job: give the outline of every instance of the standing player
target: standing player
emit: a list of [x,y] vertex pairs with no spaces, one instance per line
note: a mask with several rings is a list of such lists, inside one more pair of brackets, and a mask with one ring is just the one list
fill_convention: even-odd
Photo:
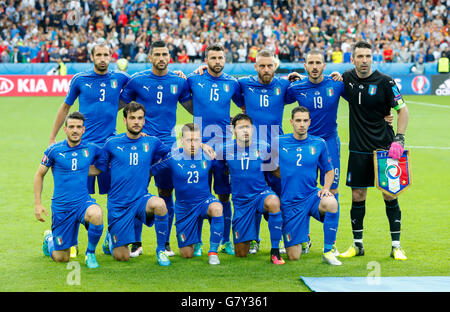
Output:
[[[194,122],[198,124],[202,130],[202,141],[210,145],[220,146],[227,140],[231,140],[230,121],[230,113],[231,99],[236,103],[242,103],[240,87],[237,79],[223,72],[225,61],[225,55],[224,48],[218,44],[212,44],[206,48],[205,55],[205,60],[208,66],[206,74],[190,74],[187,79],[192,95],[192,106],[185,108],[194,115]],[[214,190],[223,206],[224,224],[223,246],[222,251],[228,254],[234,255],[233,246],[230,241],[231,220],[232,214],[230,199],[230,184],[228,175],[213,172],[214,186]],[[196,254],[201,254],[198,244]]]
[[166,146],[157,138],[153,136],[142,136],[141,132],[145,122],[145,109],[142,105],[132,102],[123,109],[124,122],[127,129],[126,133],[116,135],[107,140],[102,150],[101,156],[91,170],[91,174],[97,174],[101,171],[107,170],[110,163],[111,177],[111,187],[108,193],[107,207],[108,211],[108,230],[107,239],[114,258],[119,261],[128,261],[130,257],[129,244],[135,242],[135,229],[136,219],[150,227],[154,222],[157,241],[156,255],[158,264],[165,267],[171,264],[165,252],[165,245],[168,228],[168,215],[164,200],[148,193],[147,189],[150,176],[150,168],[152,163],[161,158],[169,152],[170,148]]
[[183,147],[177,150],[173,150],[168,158],[152,166],[152,173],[165,172],[168,170],[174,186],[176,199],[175,206],[176,226],[178,245],[180,249],[180,253],[183,258],[192,258],[194,255],[194,244],[201,242],[201,224],[205,218],[210,218],[211,222],[210,231],[210,249],[208,254],[209,264],[215,265],[220,264],[218,253],[219,244],[222,237],[224,223],[221,203],[211,194],[209,184],[209,175],[213,162],[200,148],[201,143],[201,133],[199,128],[195,123],[190,123],[183,126],[181,142]]
[[[326,66],[322,52],[314,49],[307,53],[304,65],[309,78],[294,82],[287,90],[287,98],[289,102],[293,102],[297,101],[299,105],[306,107],[309,110],[311,118],[311,125],[308,130],[309,134],[324,139],[331,159],[331,163],[334,169],[334,178],[331,186],[330,191],[335,197],[338,203],[338,216],[339,214],[339,195],[338,190],[340,175],[340,141],[337,129],[337,113],[340,97],[344,95],[344,84],[340,81],[335,81],[330,77],[324,77],[323,72]],[[320,183],[324,187],[325,172],[320,170]],[[337,249],[334,245],[333,248],[337,256]]]
[[85,130],[84,123],[84,116],[78,112],[73,112],[66,117],[64,131],[67,137],[64,141],[53,144],[45,151],[34,180],[35,210],[35,216],[40,221],[44,223],[43,214],[48,215],[41,202],[41,198],[44,177],[51,167],[54,180],[54,189],[52,201],[52,230],[44,233],[43,253],[47,256],[51,256],[55,262],[65,262],[69,261],[71,246],[77,245],[78,233],[80,223],[84,225],[88,231],[88,245],[85,260],[88,268],[98,268],[98,264],[95,255],[95,250],[103,231],[103,223],[102,210],[90,196],[86,184],[90,166],[98,156],[101,149],[95,144],[82,142],[81,138]]
[[[350,212],[354,243],[341,257],[364,256],[363,239],[363,221],[365,214],[365,202],[367,195],[367,187],[374,187],[374,174],[373,151],[377,149],[384,149],[389,150],[389,157],[399,159],[403,152],[405,134],[409,117],[409,113],[396,84],[392,78],[377,71],[372,71],[372,47],[368,42],[360,41],[354,45],[351,59],[355,69],[347,71],[343,74],[346,95],[349,102],[349,122],[350,134],[348,168],[346,184],[352,188],[352,206]],[[407,258],[400,246],[401,214],[397,198],[383,194],[387,216],[389,221],[392,243],[391,256],[397,260],[406,260]],[[385,121],[384,116],[388,115],[392,107],[398,113],[397,126],[397,135],[394,136],[393,128]]]
[[[334,171],[328,153],[326,144],[323,139],[307,134],[311,121],[308,109],[299,105],[293,109],[291,115],[291,123],[294,133],[280,136],[279,141],[279,173],[282,185],[282,196],[283,232],[286,251],[289,260],[298,260],[302,252],[301,243],[308,241],[310,215],[323,223],[324,239],[323,261],[332,265],[341,265],[341,261],[337,260],[332,250],[333,245],[336,239],[338,220],[337,212],[338,208],[337,202],[330,190],[334,177]],[[322,189],[317,188],[317,169],[325,172],[325,181]]]
[[[91,59],[94,64],[93,70],[77,74],[71,80],[68,94],[58,110],[50,137],[50,144],[55,143],[55,139],[71,107],[78,97],[79,103],[79,111],[84,115],[86,119],[85,123],[86,131],[83,137],[83,142],[91,142],[102,146],[110,136],[114,135],[116,131],[116,124],[117,114],[119,107],[119,97],[122,89],[127,82],[129,77],[126,73],[110,71],[108,69],[111,58],[109,46],[105,43],[98,43],[92,48]],[[108,192],[110,180],[108,172],[105,172],[97,177],[98,181],[99,193],[104,195]],[[95,193],[95,177],[88,178],[88,187],[90,195]]]
[[[238,114],[232,119],[233,130],[236,140],[223,146],[223,152],[217,154],[225,156],[224,161],[218,161],[220,170],[228,169],[231,179],[232,196],[234,207],[233,222],[233,233],[236,257],[244,257],[248,255],[251,241],[256,240],[259,234],[260,215],[265,212],[269,213],[268,222],[271,239],[271,259],[272,263],[280,265],[285,263],[279,253],[279,244],[282,237],[282,226],[283,222],[280,210],[280,200],[267,184],[264,174],[265,166],[269,168],[270,152],[270,147],[265,141],[252,140],[253,128],[252,120],[248,115]],[[277,169],[274,164],[272,170]]]
[[[183,103],[191,101],[190,91],[186,79],[181,78],[176,73],[168,71],[168,66],[170,59],[170,53],[164,41],[157,41],[152,43],[149,57],[152,63],[152,69],[134,74],[126,85],[120,97],[121,101],[128,103],[135,101],[143,105],[146,109],[145,122],[143,132],[149,135],[157,137],[166,145],[170,147],[176,147],[176,138],[174,131],[176,120],[177,102]],[[155,175],[155,184],[158,189],[159,196],[164,199],[169,213],[169,231],[165,248],[168,255],[173,256],[174,254],[170,247],[169,239],[174,215],[173,200],[172,194],[173,188],[172,182],[169,175],[161,172]],[[142,224],[138,223],[136,226],[136,241],[132,248],[132,258],[142,254],[141,240]]]

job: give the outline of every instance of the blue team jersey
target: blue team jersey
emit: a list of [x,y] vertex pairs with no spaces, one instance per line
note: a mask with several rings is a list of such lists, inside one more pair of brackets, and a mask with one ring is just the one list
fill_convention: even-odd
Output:
[[298,140],[291,134],[287,134],[279,137],[279,162],[281,181],[282,192],[281,193],[283,206],[289,206],[297,203],[307,198],[319,190],[317,186],[318,167],[325,172],[333,169],[329,157],[325,141],[321,138],[309,134],[305,140]]
[[111,164],[111,186],[108,195],[108,207],[122,208],[126,208],[136,200],[148,193],[147,191],[150,175],[150,168],[153,163],[170,152],[170,148],[162,143],[158,138],[151,136],[141,137],[137,139],[131,139],[124,133],[109,138],[102,149],[101,155],[95,165],[99,169],[103,171],[107,170],[109,163]]
[[[203,143],[215,136],[222,138],[227,137],[231,138],[231,132],[229,128],[230,124],[230,111],[231,99],[239,108],[243,104],[240,87],[236,78],[224,73],[219,77],[213,77],[207,72],[202,75],[196,74],[192,74],[188,75],[187,79],[193,98],[193,110],[194,122],[202,127],[202,131]],[[208,127],[213,125],[217,127]]]
[[74,147],[70,147],[65,139],[48,147],[40,163],[47,167],[52,167],[52,171],[54,182],[54,189],[52,201],[52,209],[63,208],[82,199],[89,197],[89,194],[86,183],[90,166],[100,156],[100,147],[95,144],[82,142],[78,145]]
[[306,79],[294,82],[287,90],[287,100],[292,102],[297,100],[299,105],[304,106],[310,111],[311,119],[311,124],[309,128],[308,133],[325,139],[331,136],[338,134],[337,129],[337,113],[340,96],[344,96],[344,86],[343,82],[335,81],[330,77],[326,76],[321,83],[315,84]]
[[224,156],[224,160],[217,161],[216,170],[224,170],[228,167],[231,179],[232,198],[234,203],[242,204],[253,200],[257,195],[266,190],[270,189],[265,179],[263,163],[269,162],[271,152],[270,145],[263,141],[253,142],[247,147],[241,147],[237,145],[236,140],[223,146],[223,150],[216,153]]
[[151,69],[133,74],[121,94],[120,99],[127,103],[134,101],[143,105],[146,110],[143,132],[159,138],[165,144],[171,146],[176,140],[176,136],[172,132],[176,124],[177,102],[183,103],[191,100],[190,91],[186,79],[180,78],[177,74],[170,72],[163,76],[156,76]]
[[153,165],[151,169],[153,174],[155,175],[168,169],[170,171],[175,191],[176,203],[177,209],[181,209],[195,206],[204,201],[212,196],[210,191],[209,180],[209,172],[212,166],[213,162],[201,149],[198,154],[193,157],[184,153],[183,149],[181,148],[173,151],[163,160]]
[[119,98],[121,91],[129,79],[128,73],[110,71],[104,75],[99,75],[92,70],[80,73],[73,77],[70,83],[69,91],[65,99],[65,103],[69,105],[73,105],[76,99],[79,98],[79,111],[84,115],[86,131],[83,135],[83,141],[103,144],[107,138],[115,134],[116,130],[116,126],[117,114],[119,106]]
[[266,135],[263,134],[262,130],[257,139],[263,140],[267,142],[271,142],[271,126],[277,126],[276,132],[276,136],[283,134],[282,125],[284,105],[295,102],[295,100],[287,101],[286,95],[290,82],[285,79],[274,77],[271,83],[267,84],[260,83],[257,76],[252,76],[248,77],[239,78],[238,82],[239,82],[244,101],[246,114],[250,116],[257,131],[259,131],[260,126],[267,126]]

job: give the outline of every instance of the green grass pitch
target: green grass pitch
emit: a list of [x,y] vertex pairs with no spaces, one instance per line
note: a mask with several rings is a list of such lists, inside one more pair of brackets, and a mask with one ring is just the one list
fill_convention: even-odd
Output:
[[[299,276],[368,276],[371,272],[368,262],[377,261],[381,276],[437,276],[448,275],[450,271],[449,227],[450,213],[450,198],[448,176],[450,157],[450,144],[447,137],[450,132],[450,105],[447,97],[427,96],[404,96],[410,112],[410,119],[405,141],[411,152],[413,185],[399,200],[402,211],[402,232],[401,241],[409,259],[404,262],[397,262],[390,258],[390,234],[381,193],[373,188],[368,191],[364,238],[366,253],[364,257],[344,259],[342,267],[332,267],[322,263],[323,234],[321,224],[311,218],[312,251],[298,261],[279,266],[272,265],[269,261],[270,243],[266,220],[262,220],[261,231],[262,243],[260,252],[242,260],[225,254],[220,256],[221,264],[213,267],[208,265],[206,252],[209,246],[209,226],[206,221],[203,232],[204,253],[202,257],[187,260],[180,258],[173,227],[171,238],[172,246],[176,254],[170,267],[159,267],[156,261],[155,250],[156,239],[154,229],[144,227],[143,236],[144,255],[125,263],[120,263],[103,254],[100,245],[97,251],[97,258],[101,268],[89,271],[84,264],[84,252],[87,245],[87,234],[83,227],[80,228],[79,242],[80,254],[70,265],[54,263],[42,253],[42,233],[51,226],[51,217],[44,224],[35,220],[33,204],[33,178],[47,144],[49,135],[57,109],[63,98],[22,97],[1,99],[3,115],[0,125],[1,133],[0,183],[2,187],[0,199],[0,271],[2,275],[1,291],[196,291],[301,292],[310,290],[300,281]],[[337,239],[338,250],[344,251],[352,244],[352,237],[349,216],[351,201],[350,189],[345,186],[348,150],[348,105],[342,100],[338,114],[339,133],[342,142],[340,202],[341,207],[340,224]],[[45,179],[42,204],[50,211],[53,182],[50,172]],[[178,115],[178,125],[190,121],[192,117],[180,107]],[[291,132],[289,122],[291,105],[285,108],[284,132]],[[94,195],[103,209],[106,226],[106,195]],[[79,284],[72,285],[76,264],[80,265]],[[120,113],[118,120],[118,132],[125,131]],[[61,130],[57,140],[63,139],[65,134]],[[151,181],[150,192],[155,193],[154,185]]]

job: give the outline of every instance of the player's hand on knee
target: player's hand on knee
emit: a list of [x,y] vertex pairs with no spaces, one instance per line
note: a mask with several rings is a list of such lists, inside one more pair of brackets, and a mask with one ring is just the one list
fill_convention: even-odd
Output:
[[391,145],[389,151],[389,157],[393,159],[398,160],[400,159],[403,153],[404,149],[404,135],[402,134],[397,134],[394,138],[394,140]]
[[41,205],[35,205],[35,216],[38,221],[45,222],[45,219],[43,218],[43,214],[46,214],[44,215],[49,216],[45,208],[40,204]]
[[318,197],[322,199],[322,198],[331,196],[335,196],[329,191],[331,190],[324,188],[320,190],[319,189],[318,196]]

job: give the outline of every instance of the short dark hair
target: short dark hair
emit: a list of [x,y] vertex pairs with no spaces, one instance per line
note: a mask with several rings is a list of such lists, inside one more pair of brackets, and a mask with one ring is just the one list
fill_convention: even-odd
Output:
[[209,51],[220,51],[225,52],[225,51],[224,47],[221,44],[215,43],[210,45],[206,48],[205,53],[205,55],[207,58]]
[[151,46],[150,47],[150,51],[149,49],[150,54],[151,54],[154,48],[167,48],[167,46],[165,42],[161,40],[157,40],[159,41],[152,42]]
[[91,55],[94,56],[95,51],[96,47],[104,47],[108,48],[108,50],[111,54],[111,49],[109,45],[105,42],[103,41],[99,41],[101,42],[96,42],[92,48],[91,51]]
[[195,132],[200,131],[200,129],[198,125],[194,123],[188,123],[184,125],[183,126],[181,130],[182,134],[183,137],[185,132]]
[[85,118],[84,116],[81,112],[77,111],[75,111],[67,115],[67,116],[65,120],[65,126],[67,126],[67,121],[70,119],[82,120],[84,125]]
[[125,106],[123,110],[123,115],[126,119],[129,113],[138,112],[136,111],[142,110],[144,113],[145,115],[145,108],[143,105],[136,102],[131,102]]
[[354,54],[356,49],[359,48],[367,48],[371,50],[372,50],[372,45],[366,41],[359,41],[355,43],[352,48],[352,55]]
[[315,49],[312,49],[306,53],[305,61],[306,63],[306,61],[310,55],[321,55],[322,57],[323,62],[325,63],[324,55],[323,52],[318,49],[314,48]]
[[294,117],[297,112],[304,112],[308,113],[308,114],[310,118],[310,112],[307,107],[301,106],[296,106],[295,108],[294,106],[294,110],[293,108],[291,114],[291,119],[294,119]]
[[238,113],[232,120],[232,126],[235,127],[237,122],[241,120],[248,120],[253,126],[253,123],[251,117],[243,113]]

